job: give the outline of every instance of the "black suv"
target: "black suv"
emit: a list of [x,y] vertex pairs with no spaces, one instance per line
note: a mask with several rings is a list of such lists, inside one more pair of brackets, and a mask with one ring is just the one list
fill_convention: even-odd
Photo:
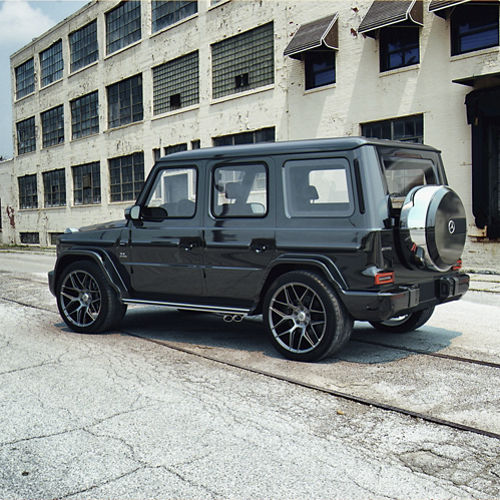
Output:
[[458,195],[448,187],[439,151],[424,145],[359,138],[338,138],[201,149],[173,154],[160,160],[151,171],[134,206],[126,210],[122,221],[67,231],[58,241],[56,268],[49,273],[49,284],[65,324],[76,332],[100,332],[114,327],[123,318],[128,304],[151,304],[224,315],[229,320],[262,313],[272,344],[289,359],[310,361],[324,358],[341,349],[349,339],[354,320],[367,320],[376,328],[394,332],[408,332],[426,323],[437,304],[460,298],[468,290],[469,276],[459,272],[466,235],[465,211]]

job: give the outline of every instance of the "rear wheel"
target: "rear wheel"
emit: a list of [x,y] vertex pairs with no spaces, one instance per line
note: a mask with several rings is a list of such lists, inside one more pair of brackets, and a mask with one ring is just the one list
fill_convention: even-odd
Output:
[[434,311],[434,306],[426,309],[405,315],[400,316],[381,322],[369,322],[375,329],[391,333],[407,333],[417,329],[424,325],[431,317]]
[[58,309],[65,323],[73,330],[80,333],[96,333],[110,329],[121,320],[126,311],[126,306],[119,301],[116,293],[108,283],[100,268],[95,264],[89,261],[73,262],[64,269],[58,282],[56,293]]
[[330,284],[320,276],[314,273],[302,271],[295,271],[284,274],[276,280],[268,291],[264,303],[264,320],[272,343],[279,352],[289,359],[303,361],[315,361],[329,356],[340,350],[349,339],[353,324],[353,320],[337,297]]

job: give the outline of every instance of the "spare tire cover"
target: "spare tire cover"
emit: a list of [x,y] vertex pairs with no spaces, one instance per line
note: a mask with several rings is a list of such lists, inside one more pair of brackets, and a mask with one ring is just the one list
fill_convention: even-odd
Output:
[[464,207],[458,195],[448,186],[429,186],[416,186],[407,194],[402,208],[400,220],[400,231],[403,253],[409,265],[437,271],[448,271],[461,257],[465,243],[466,235],[466,219]]

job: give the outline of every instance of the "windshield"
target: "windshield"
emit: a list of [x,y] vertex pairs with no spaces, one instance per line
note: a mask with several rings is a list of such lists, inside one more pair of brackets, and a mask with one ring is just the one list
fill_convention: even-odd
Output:
[[439,177],[437,163],[437,154],[425,152],[422,155],[419,151],[403,150],[400,149],[396,150],[381,150],[381,157],[383,169],[387,183],[388,191],[391,196],[404,197],[413,187],[421,185],[430,185],[441,184]]

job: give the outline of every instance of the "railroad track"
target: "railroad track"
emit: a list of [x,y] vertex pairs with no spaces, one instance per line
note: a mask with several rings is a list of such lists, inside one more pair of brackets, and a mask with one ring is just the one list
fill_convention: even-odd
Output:
[[[173,342],[148,338],[129,331],[125,328],[120,328],[117,332],[137,339],[146,342],[155,344],[161,347],[184,353],[222,365],[270,378],[326,394],[335,397],[379,409],[384,411],[396,413],[407,416],[427,422],[461,431],[468,432],[500,440],[500,434],[475,427],[435,417],[404,408],[387,404],[374,400],[312,384],[295,378],[251,367],[238,363],[218,358],[209,354],[185,347],[181,347]],[[373,341],[352,339],[356,342],[427,356],[453,361],[478,365],[496,369],[500,368],[500,364],[463,357],[430,352]],[[1,301],[31,308],[59,316],[59,314],[53,310],[6,297],[0,296]]]

